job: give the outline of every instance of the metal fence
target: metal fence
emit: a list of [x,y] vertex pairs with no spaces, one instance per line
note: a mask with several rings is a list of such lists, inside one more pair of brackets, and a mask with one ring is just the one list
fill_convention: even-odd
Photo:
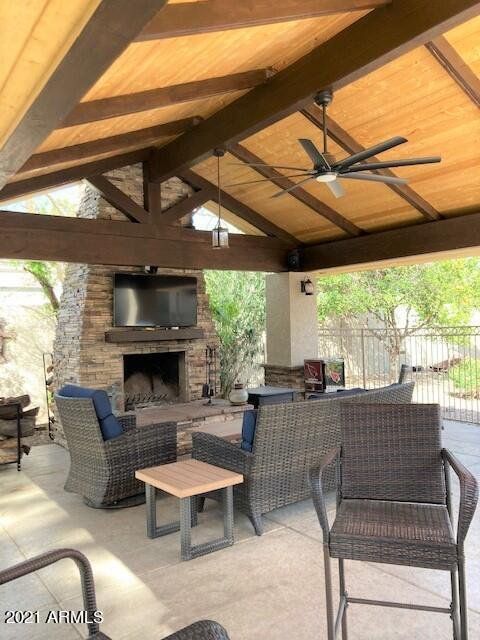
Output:
[[398,330],[378,328],[344,329],[339,330],[319,329],[319,357],[332,358],[340,357],[345,359],[346,381],[347,387],[377,388],[397,381],[402,363],[411,366],[406,379],[415,381],[414,402],[441,404],[445,418],[475,423],[480,423],[480,326],[451,327]]

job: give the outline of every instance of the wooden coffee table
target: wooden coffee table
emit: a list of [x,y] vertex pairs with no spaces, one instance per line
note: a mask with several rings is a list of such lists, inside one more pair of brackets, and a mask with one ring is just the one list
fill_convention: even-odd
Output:
[[[188,560],[233,545],[234,541],[233,528],[234,521],[233,512],[233,485],[243,482],[243,475],[193,459],[182,461],[136,471],[135,477],[145,483],[147,516],[147,534],[151,539],[180,530],[181,534],[181,560]],[[214,490],[223,490],[223,500],[224,537],[213,541],[195,545],[191,545],[191,527],[196,525],[197,521],[196,502],[195,497]],[[180,499],[180,521],[157,526],[156,501],[156,490],[163,491]],[[192,501],[194,510],[192,514]]]

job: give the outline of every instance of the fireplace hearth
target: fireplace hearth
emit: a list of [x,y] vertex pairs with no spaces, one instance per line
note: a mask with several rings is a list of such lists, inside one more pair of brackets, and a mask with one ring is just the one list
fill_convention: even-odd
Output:
[[130,410],[155,404],[168,404],[187,401],[186,394],[185,363],[185,351],[181,352],[172,352],[140,354],[127,354],[123,355],[124,371],[124,394],[125,410]]

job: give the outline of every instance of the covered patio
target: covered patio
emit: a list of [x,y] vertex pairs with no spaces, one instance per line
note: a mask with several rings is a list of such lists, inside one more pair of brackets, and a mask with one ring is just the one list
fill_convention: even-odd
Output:
[[[134,411],[141,430],[168,423],[162,443],[139,442],[134,454],[170,446],[162,462],[191,455],[191,432],[203,431],[239,444],[243,409],[216,405],[221,427],[198,425],[212,417],[201,401],[218,387],[214,356],[218,338],[208,306],[203,270],[266,271],[266,385],[297,390],[304,384],[303,360],[319,356],[314,279],[317,275],[476,255],[480,246],[480,50],[480,2],[472,0],[247,0],[140,0],[36,1],[4,4],[1,17],[7,36],[0,74],[0,208],[0,259],[68,262],[54,354],[54,393],[70,383],[105,390],[113,414]],[[20,471],[0,467],[0,570],[53,548],[70,547],[83,551],[93,565],[103,632],[114,639],[162,638],[200,619],[213,619],[224,626],[232,640],[327,637],[321,530],[311,499],[298,489],[299,500],[263,513],[263,537],[254,536],[255,514],[235,512],[234,546],[188,562],[179,561],[179,533],[153,540],[145,536],[145,506],[94,510],[63,489],[69,462],[62,416],[56,423],[56,444],[36,446]],[[349,606],[351,639],[451,638],[452,621],[433,610],[450,606],[448,575],[428,569],[348,562],[348,590],[365,598],[424,603],[432,612]],[[116,318],[117,276],[138,277],[145,273],[195,280],[195,321],[136,324]],[[2,611],[82,610],[79,583],[74,567],[65,562],[0,587]],[[82,180],[87,187],[76,217],[35,214],[28,209],[29,198]],[[470,638],[480,637],[480,518],[477,512],[466,544]],[[470,425],[446,421],[442,442],[480,479],[480,431]],[[85,638],[85,625],[7,625],[2,620],[1,638]],[[193,538],[204,542],[221,530],[222,509],[209,499]],[[158,500],[158,511],[167,522],[175,519],[175,498]],[[213,232],[195,222],[200,208],[215,218]],[[161,360],[169,373],[168,385],[159,386],[153,373]],[[139,404],[166,398],[177,406],[145,409]],[[151,398],[138,386],[142,376],[149,379]],[[74,423],[81,403],[65,410]],[[329,515],[333,515],[335,495],[328,493]],[[311,462],[312,444],[304,457]],[[460,497],[454,482],[454,503]]]

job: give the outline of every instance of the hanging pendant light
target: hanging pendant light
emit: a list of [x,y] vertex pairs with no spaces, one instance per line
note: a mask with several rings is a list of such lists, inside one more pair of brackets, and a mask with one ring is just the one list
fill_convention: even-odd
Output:
[[221,194],[220,171],[220,159],[226,153],[220,149],[214,150],[214,154],[217,158],[217,173],[218,195],[217,201],[218,205],[218,218],[217,223],[212,232],[212,247],[216,249],[227,248],[229,247],[229,242],[228,229],[222,226],[221,213]]

